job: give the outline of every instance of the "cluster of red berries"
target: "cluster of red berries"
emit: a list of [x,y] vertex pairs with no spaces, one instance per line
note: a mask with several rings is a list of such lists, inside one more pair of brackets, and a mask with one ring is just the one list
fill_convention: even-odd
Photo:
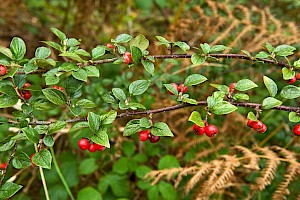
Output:
[[79,140],[78,143],[78,147],[83,150],[87,150],[91,152],[94,152],[98,150],[98,151],[102,151],[107,147],[94,143],[90,143],[90,142],[87,138],[83,138]]
[[300,124],[299,124],[295,126],[294,125],[293,132],[296,136],[300,136]]
[[[175,83],[171,83],[171,84],[175,89],[176,90],[179,92],[186,93],[188,89],[188,87],[183,84],[179,84],[179,85]],[[171,95],[175,95],[170,91],[168,89],[168,93]]]
[[234,89],[236,84],[235,82],[233,83],[231,83],[228,90],[230,94],[231,93],[232,93],[236,90]]
[[131,53],[127,52],[126,51],[123,55],[123,59],[124,63],[128,64],[132,62],[132,57]]
[[59,90],[63,92],[64,92],[64,90],[61,86],[53,85],[52,88],[55,89]]
[[31,94],[30,90],[26,90],[26,88],[30,87],[32,85],[29,83],[25,83],[23,87],[22,86],[22,90],[18,90],[19,94],[25,99],[27,99],[27,100],[31,98],[32,94]]
[[267,126],[263,123],[260,121],[256,121],[249,119],[248,118],[247,125],[247,126],[251,128],[255,131],[260,133],[264,133],[267,129]]
[[148,129],[149,130],[144,130],[139,132],[139,137],[140,141],[145,142],[147,140],[148,140],[152,143],[156,143],[160,140],[160,136],[156,136],[150,133],[152,132]]
[[4,170],[6,168],[7,164],[8,163],[3,163],[1,164],[0,165],[0,170]]
[[217,133],[218,135],[218,129],[215,125],[211,124],[205,123],[205,126],[203,127],[199,126],[196,124],[193,125],[193,130],[195,133],[195,134],[199,135],[203,135],[205,133],[208,137],[212,137],[216,135]]
[[107,46],[105,47],[107,47],[111,49],[115,48],[114,47],[114,45],[110,43],[109,43],[105,45]]
[[300,73],[297,73],[296,76],[295,76],[291,79],[290,79],[286,81],[290,84],[294,84],[297,80],[300,80]]
[[7,72],[7,70],[6,66],[0,64],[0,76],[4,76]]

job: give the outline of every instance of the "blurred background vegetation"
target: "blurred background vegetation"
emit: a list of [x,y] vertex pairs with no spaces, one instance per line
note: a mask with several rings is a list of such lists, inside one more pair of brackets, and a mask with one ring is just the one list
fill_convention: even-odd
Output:
[[[267,41],[275,46],[279,44],[290,44],[300,49],[300,0],[216,0],[123,0],[0,0],[0,45],[7,46],[14,36],[22,37],[27,45],[27,57],[32,57],[36,48],[43,45],[40,41],[56,41],[55,36],[50,32],[50,27],[55,27],[65,32],[67,36],[82,39],[82,48],[90,52],[97,44],[105,44],[121,33],[128,33],[132,35],[144,34],[150,41],[150,54],[167,54],[167,49],[155,46],[155,35],[161,35],[172,41],[184,41],[193,46],[197,46],[201,43],[222,44],[232,47],[231,52],[239,53],[243,49],[251,52],[259,52]],[[88,130],[83,129],[71,135],[61,131],[56,137],[55,149],[60,167],[74,195],[79,199],[193,199],[195,194],[200,192],[197,187],[186,195],[183,194],[183,189],[189,177],[174,190],[172,181],[161,181],[152,187],[149,181],[143,179],[144,175],[152,170],[189,166],[194,165],[197,161],[208,162],[223,154],[228,154],[230,146],[241,145],[250,148],[255,145],[262,146],[278,145],[296,153],[299,160],[300,140],[294,137],[291,130],[294,124],[288,122],[288,113],[280,111],[264,111],[260,117],[268,127],[268,134],[256,134],[246,127],[246,114],[250,110],[245,108],[227,116],[210,116],[209,121],[220,127],[220,134],[211,140],[196,137],[191,131],[191,125],[187,120],[192,109],[184,109],[154,116],[154,120],[167,122],[176,138],[162,138],[160,142],[154,145],[149,143],[141,144],[136,136],[124,139],[122,131],[129,119],[119,119],[111,128],[111,140],[114,144],[112,148],[102,152],[88,153],[78,150],[77,143],[78,139],[88,134]],[[267,96],[267,90],[263,87],[262,76],[266,75],[277,81],[278,87],[281,88],[288,83],[282,80],[281,69],[275,66],[228,60],[191,67],[190,60],[166,60],[156,62],[156,74],[152,79],[142,68],[130,69],[123,65],[101,65],[101,79],[92,78],[83,89],[83,96],[92,100],[99,106],[97,112],[103,112],[110,107],[102,101],[100,96],[114,87],[128,87],[131,81],[142,77],[151,78],[153,84],[149,91],[150,95],[144,95],[137,99],[151,109],[176,104],[175,100],[169,97],[162,85],[163,83],[182,82],[186,76],[192,73],[200,73],[208,77],[210,82],[228,85],[243,78],[248,78],[259,84],[259,89],[249,92],[251,102],[259,102]],[[44,195],[37,168],[31,167],[24,170],[17,178],[16,182],[24,185],[24,189],[12,199],[43,199]],[[50,170],[44,170],[51,200],[61,200],[68,199],[68,195],[60,181],[54,168]],[[276,189],[285,172],[286,165],[280,165],[273,184],[252,198],[257,199],[268,199]],[[198,100],[205,100],[215,89],[204,83],[200,88],[189,88],[189,94]],[[39,113],[40,120],[68,117],[59,107],[50,111]],[[300,181],[299,176],[290,188],[291,192],[290,199],[296,199]],[[28,76],[28,81],[34,84],[45,86],[43,79],[36,75]],[[212,198],[229,199],[233,197],[219,190]],[[30,155],[35,149],[24,142],[19,146]],[[246,194],[250,189],[246,187],[239,190],[231,191],[233,195]],[[1,140],[10,127],[0,126]],[[246,181],[252,182],[260,175],[253,173]],[[1,153],[0,161],[4,162],[10,154]],[[285,104],[297,106],[296,100],[287,100]],[[54,50],[51,55],[53,59],[60,59]],[[196,108],[199,112],[206,113],[202,108]],[[14,170],[10,169],[9,174],[15,174]],[[300,50],[292,60],[300,55]],[[13,111],[3,111],[8,115]]]

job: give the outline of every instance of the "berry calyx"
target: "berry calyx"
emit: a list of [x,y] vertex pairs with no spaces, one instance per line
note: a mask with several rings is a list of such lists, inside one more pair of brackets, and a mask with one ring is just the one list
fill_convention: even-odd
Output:
[[25,83],[23,87],[23,88],[27,88],[31,86],[31,84],[29,83]]
[[203,127],[201,127],[196,124],[193,125],[193,130],[196,135],[203,135],[205,132],[205,128]]
[[126,51],[123,55],[123,59],[124,63],[128,64],[132,62],[132,57],[131,53],[127,52]]
[[183,84],[180,84],[178,87],[178,92],[186,93],[188,89],[188,87]]
[[30,157],[30,162],[32,166],[36,166],[37,165],[33,163],[32,159],[35,154],[34,152]]
[[113,44],[109,43],[105,45],[107,46],[105,47],[107,47],[111,49],[115,48],[114,47]]
[[235,82],[233,83],[231,83],[229,89],[229,93],[231,93],[235,91],[234,89],[236,84]]
[[151,143],[156,143],[160,140],[160,136],[158,136],[152,135],[150,132],[149,138],[148,138]]
[[204,127],[205,131],[205,134],[209,137],[211,137],[217,134],[218,134],[218,129],[215,125],[211,124],[208,125]]
[[294,135],[299,136],[300,136],[300,124],[299,124],[295,126],[294,125],[293,131]]
[[88,139],[84,138],[80,139],[78,142],[78,146],[80,149],[85,150],[89,149],[90,144]]
[[262,133],[266,132],[267,128],[268,127],[264,124],[263,123],[262,127],[258,132]]
[[7,164],[8,163],[3,163],[1,164],[0,165],[0,170],[4,170],[6,168]]
[[97,151],[98,150],[99,151],[103,151],[106,147],[98,144],[96,143],[94,143],[94,145]]
[[52,88],[55,89],[59,90],[63,92],[64,90],[61,86],[53,85]]
[[252,128],[253,126],[256,122],[256,121],[249,119],[248,118],[247,125],[247,126]]
[[97,149],[95,144],[90,144],[88,148],[89,151],[91,152],[95,152]]
[[288,80],[289,85],[290,84],[294,84],[295,83],[297,79],[296,80],[296,76],[292,77],[294,78]]
[[0,64],[0,76],[2,76],[6,74],[7,72],[7,68],[3,65]]
[[28,90],[26,90],[22,92],[23,94],[24,99],[30,99],[32,95],[30,91]]
[[[171,83],[171,84],[175,89],[175,90],[179,91],[178,86],[179,85],[175,83]],[[175,95],[169,90],[166,91],[171,95]]]
[[139,140],[143,142],[147,140],[148,140],[150,134],[150,130],[143,130],[145,131],[140,131],[139,134]]
[[263,123],[260,121],[256,121],[258,122],[253,123],[252,127],[254,131],[259,132],[263,127]]

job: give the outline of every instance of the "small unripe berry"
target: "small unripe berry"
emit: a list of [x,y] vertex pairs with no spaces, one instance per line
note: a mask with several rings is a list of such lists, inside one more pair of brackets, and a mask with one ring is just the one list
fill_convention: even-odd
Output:
[[64,90],[61,86],[53,85],[52,88],[55,89],[59,90],[63,92]]
[[148,140],[150,134],[150,130],[143,130],[145,131],[140,131],[139,134],[139,140],[143,142],[147,140]]
[[160,140],[160,136],[157,136],[150,134],[148,139],[150,139],[148,140],[152,143],[156,143]]
[[128,64],[132,62],[132,57],[131,53],[127,52],[126,51],[123,55],[123,59],[124,63]]
[[236,83],[231,83],[229,89],[229,93],[235,92],[234,91],[234,90]]
[[3,65],[0,64],[0,76],[2,76],[6,74],[7,72],[7,68]]
[[24,92],[23,90],[23,95],[24,99],[30,99],[32,95],[30,91],[29,90],[25,90]]
[[259,132],[263,127],[263,123],[260,121],[256,121],[258,122],[253,123],[252,127],[254,131],[255,131]]
[[98,149],[96,149],[96,145],[94,144],[90,144],[88,148],[88,149],[90,152],[94,152]]
[[297,79],[296,80],[296,76],[292,77],[294,78],[288,80],[289,85],[290,84],[294,84],[295,83]]
[[[171,83],[171,84],[178,92],[179,88],[178,90],[178,85],[175,83]],[[167,91],[170,95],[174,95],[171,91],[167,90]]]
[[199,135],[203,135],[205,132],[205,128],[203,127],[201,127],[196,124],[193,125],[193,130],[195,134]]
[[266,132],[267,128],[268,127],[264,124],[263,124],[261,129],[257,131],[261,133],[262,133]]
[[296,136],[300,136],[300,124],[299,124],[295,126],[294,125],[293,132]]
[[107,47],[111,49],[115,48],[114,47],[113,44],[109,43],[105,45],[107,46]]
[[180,84],[178,87],[178,92],[186,93],[188,89],[188,87],[183,84]]
[[89,148],[90,144],[88,139],[84,138],[83,138],[79,140],[78,143],[78,147],[83,150],[87,150]]
[[0,165],[0,170],[4,170],[6,168],[7,164],[8,163],[3,163],[1,164]]
[[209,137],[211,137],[217,134],[218,134],[218,128],[214,125],[210,124],[204,127],[205,131],[205,134]]
[[27,88],[31,86],[31,84],[29,83],[25,83],[23,87],[23,88]]
[[94,143],[94,147],[95,145],[96,150],[101,151],[102,151],[107,147]]

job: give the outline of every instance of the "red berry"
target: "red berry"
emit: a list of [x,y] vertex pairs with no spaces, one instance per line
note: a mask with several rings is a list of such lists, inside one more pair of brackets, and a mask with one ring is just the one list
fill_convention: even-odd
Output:
[[267,130],[267,126],[264,124],[263,124],[261,129],[259,130],[258,131],[258,132],[263,133]]
[[260,121],[256,121],[258,122],[253,123],[252,127],[254,131],[258,131],[257,132],[261,130],[263,127],[263,123]]
[[131,53],[127,52],[126,51],[123,55],[123,61],[127,64],[131,63],[132,59],[132,57]]
[[107,147],[94,143],[94,147],[95,145],[96,150],[101,151],[102,151]]
[[209,124],[209,125],[204,127],[206,135],[209,137],[211,137],[217,134],[218,134],[218,129],[215,125]]
[[247,126],[252,128],[253,126],[253,125],[257,122],[250,119],[248,119],[247,124]]
[[83,150],[87,150],[89,148],[90,144],[88,139],[84,138],[83,138],[79,140],[78,143],[78,147]]
[[299,124],[295,126],[294,125],[293,132],[296,136],[300,136],[300,124]]
[[150,139],[148,140],[152,143],[156,143],[160,140],[160,136],[157,136],[150,134],[148,139]]
[[0,165],[0,170],[4,170],[6,168],[7,164],[8,163],[3,163],[1,164]]
[[140,141],[144,142],[145,141],[149,138],[150,132],[150,130],[143,130],[145,131],[140,131],[139,133],[139,137]]
[[203,135],[205,132],[205,131],[204,127],[201,127],[196,124],[193,125],[193,130],[195,134],[199,135]]
[[88,148],[89,151],[91,152],[95,152],[97,149],[95,144],[90,144]]
[[294,84],[295,83],[297,79],[296,80],[296,76],[292,77],[294,78],[288,80],[289,85],[290,84]]
[[34,152],[30,157],[30,162],[32,166],[37,166],[33,163],[32,159],[35,154]]
[[231,93],[235,91],[234,90],[236,83],[234,82],[235,83],[231,83],[229,89],[230,94]]
[[296,73],[296,76],[295,76],[297,80],[300,80],[300,73]]
[[7,72],[7,68],[3,65],[0,64],[0,76],[2,76],[6,74]]
[[25,90],[24,92],[23,90],[23,95],[24,99],[30,99],[32,95],[30,91],[29,90]]
[[31,86],[31,84],[29,83],[25,83],[23,87],[23,88],[27,88]]
[[188,87],[183,84],[180,84],[178,87],[178,92],[186,93],[188,89]]
[[[171,84],[178,92],[178,85],[175,83],[171,83]],[[174,95],[171,91],[167,90],[167,91],[170,95]]]
[[105,45],[107,46],[107,47],[111,49],[115,48],[114,47],[113,44],[109,43]]
[[64,90],[61,86],[53,85],[52,88],[55,89],[59,90],[63,92]]

